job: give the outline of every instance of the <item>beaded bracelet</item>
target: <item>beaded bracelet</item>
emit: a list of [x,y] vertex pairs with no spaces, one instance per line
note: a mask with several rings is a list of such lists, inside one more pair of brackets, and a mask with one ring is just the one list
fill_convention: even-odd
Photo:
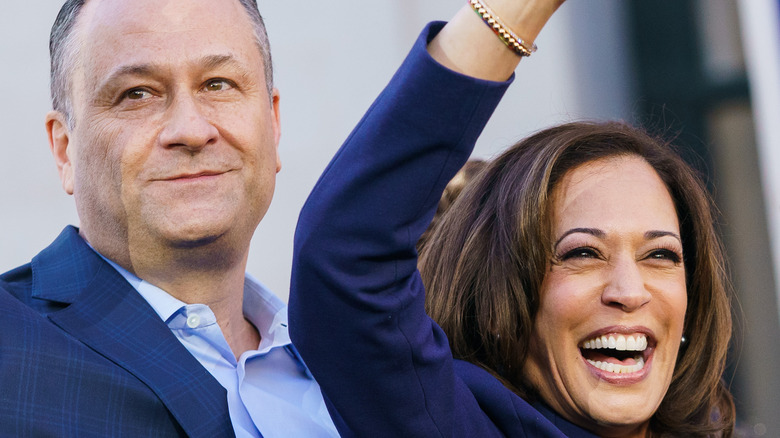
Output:
[[497,15],[490,10],[486,4],[479,0],[468,0],[468,2],[480,18],[488,25],[504,44],[520,56],[525,57],[529,56],[538,49],[534,43],[530,47],[509,28],[501,22]]

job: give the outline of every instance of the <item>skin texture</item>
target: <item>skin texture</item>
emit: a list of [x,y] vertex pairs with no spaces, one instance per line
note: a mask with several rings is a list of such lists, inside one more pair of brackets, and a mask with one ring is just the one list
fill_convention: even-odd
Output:
[[[554,258],[543,281],[529,356],[525,368],[529,381],[547,404],[570,420],[603,436],[644,436],[650,418],[661,402],[670,384],[680,344],[686,307],[686,286],[678,220],[671,196],[660,178],[648,164],[638,157],[616,157],[586,163],[569,172],[553,191],[553,224]],[[642,371],[617,378],[613,374],[598,370],[585,361],[579,347],[592,336],[610,333],[646,333],[652,350]]]
[[271,203],[276,173],[282,168],[277,150],[279,137],[278,91],[268,96],[261,57],[248,16],[236,0],[94,0],[87,3],[77,23],[78,60],[71,84],[75,126],[69,129],[62,114],[54,111],[46,117],[50,142],[65,191],[75,197],[82,235],[95,249],[137,275],[185,302],[200,302],[211,306],[235,353],[257,347],[258,335],[241,314],[244,272],[251,236]]

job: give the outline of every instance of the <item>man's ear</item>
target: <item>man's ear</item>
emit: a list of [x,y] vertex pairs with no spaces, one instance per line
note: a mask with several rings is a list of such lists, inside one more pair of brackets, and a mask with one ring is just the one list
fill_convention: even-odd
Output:
[[63,188],[67,194],[73,195],[74,190],[74,172],[72,159],[74,155],[74,151],[69,147],[70,131],[65,115],[58,111],[51,111],[46,116],[46,127],[51,151],[56,164]]
[[276,151],[276,157],[277,161],[276,172],[278,173],[281,169],[282,166],[281,159],[278,149],[281,133],[280,112],[279,108],[280,96],[278,89],[274,88],[272,96],[272,123],[274,134],[274,140]]

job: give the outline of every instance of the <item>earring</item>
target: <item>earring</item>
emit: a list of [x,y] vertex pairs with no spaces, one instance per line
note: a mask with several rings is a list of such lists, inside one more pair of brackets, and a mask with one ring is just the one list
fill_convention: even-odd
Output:
[[685,344],[687,341],[686,337],[683,335],[681,339],[681,344]]

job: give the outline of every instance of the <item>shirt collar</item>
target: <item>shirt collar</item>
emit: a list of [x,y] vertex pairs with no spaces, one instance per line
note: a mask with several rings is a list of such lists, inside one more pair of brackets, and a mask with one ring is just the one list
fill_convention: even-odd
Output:
[[[244,316],[256,327],[261,337],[261,343],[257,350],[261,352],[266,352],[275,347],[289,347],[290,351],[300,360],[300,356],[292,347],[288,329],[287,312],[287,306],[274,294],[249,274],[245,274],[243,309]],[[168,323],[175,313],[188,304],[174,297],[158,287],[138,277],[114,262],[100,255],[130,283],[130,284],[151,306],[164,322]]]
[[101,255],[104,259],[126,279],[130,284],[150,305],[167,325],[173,315],[186,304],[154,285],[146,281],[141,279],[135,275],[109,259],[106,258]]
[[245,274],[243,310],[244,315],[258,330],[261,336],[261,343],[258,350],[265,352],[277,346],[285,346],[291,344],[288,328],[287,307],[280,299],[249,274]]

